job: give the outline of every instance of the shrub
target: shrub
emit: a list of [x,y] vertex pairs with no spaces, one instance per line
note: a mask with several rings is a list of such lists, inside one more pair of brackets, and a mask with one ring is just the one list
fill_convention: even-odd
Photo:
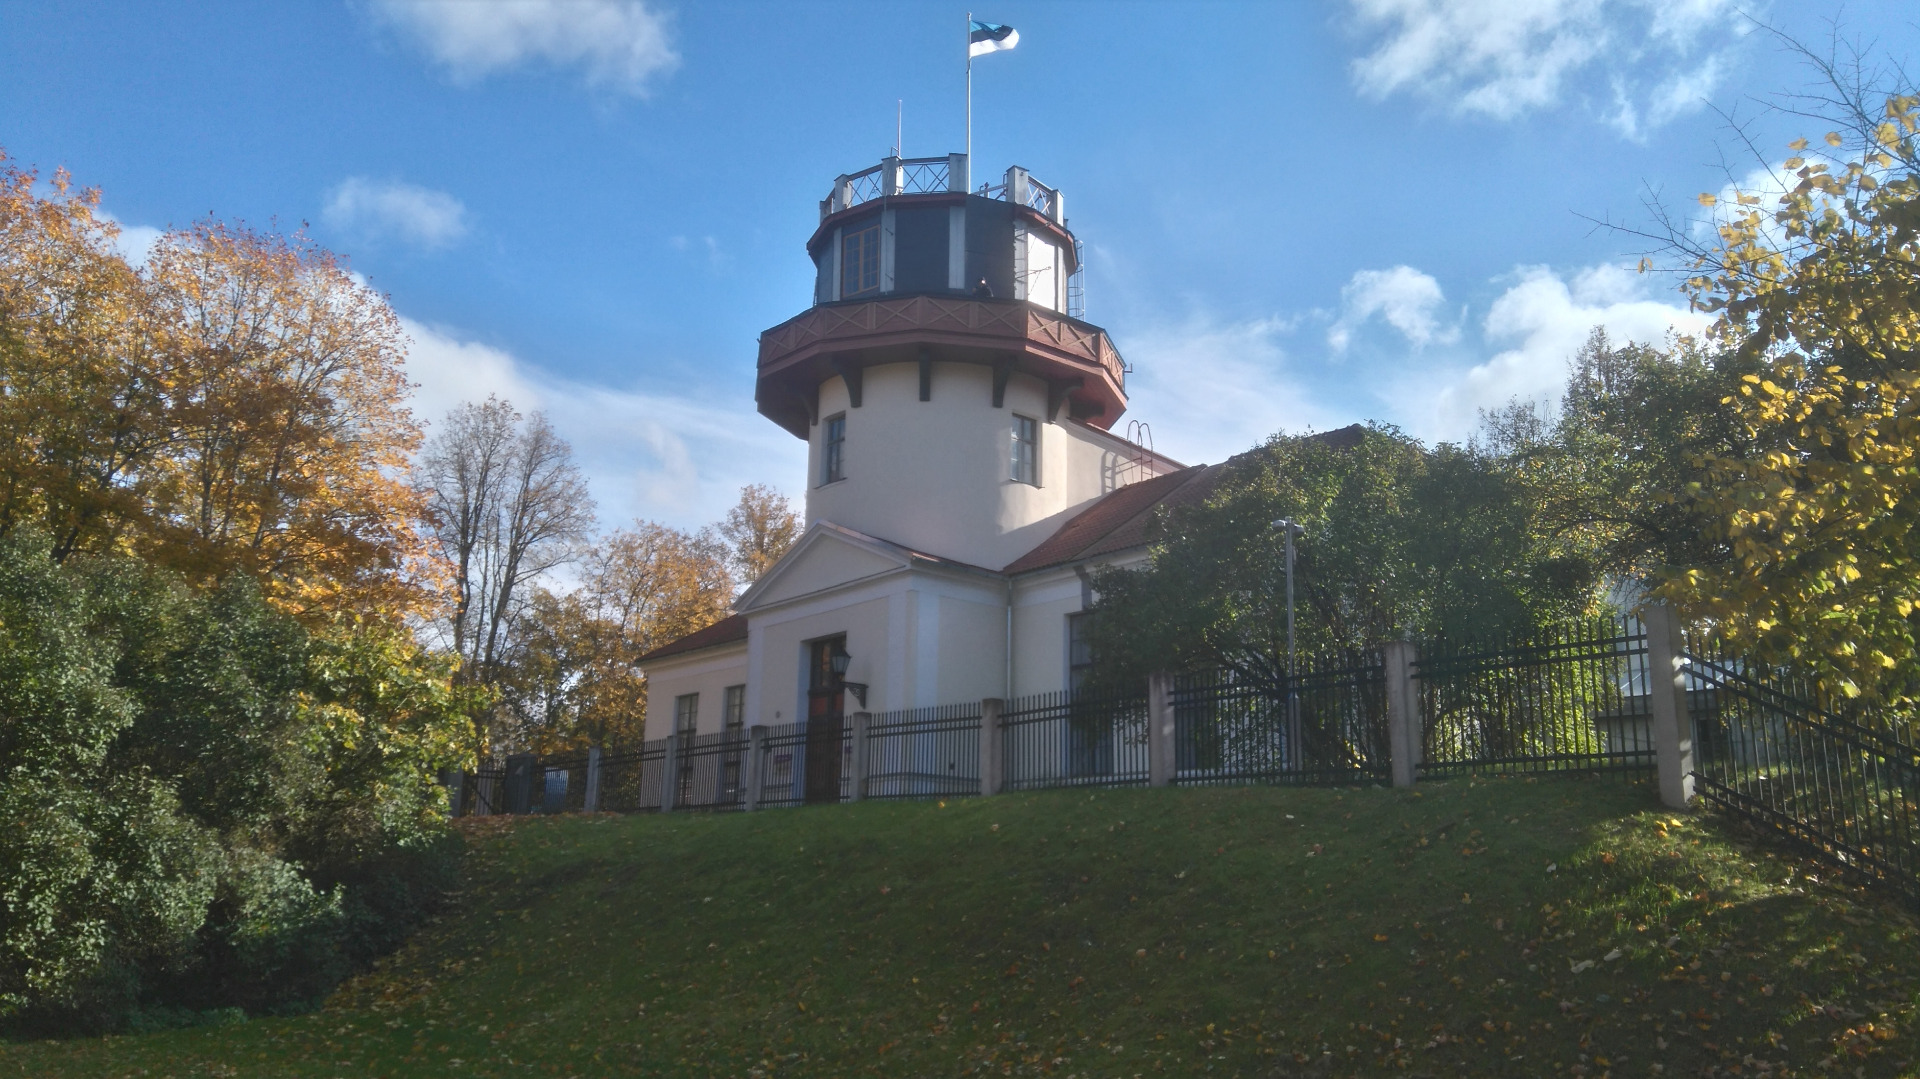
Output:
[[398,942],[448,888],[457,843],[446,828],[432,774],[455,762],[469,731],[446,665],[425,654],[400,627],[374,622],[340,624],[312,633],[268,604],[252,581],[234,576],[203,593],[172,574],[124,557],[54,563],[45,540],[19,534],[0,540],[0,1021],[39,1031],[177,1025],[230,1009],[284,1011],[309,1005],[356,967]]

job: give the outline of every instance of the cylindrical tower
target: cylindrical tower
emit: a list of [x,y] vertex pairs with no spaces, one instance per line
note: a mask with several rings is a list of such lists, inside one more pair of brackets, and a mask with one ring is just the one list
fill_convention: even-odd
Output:
[[1037,543],[1069,513],[1126,481],[1130,445],[1105,432],[1126,409],[1124,364],[1103,330],[1069,314],[1079,262],[1059,192],[1010,167],[1001,184],[970,189],[966,157],[885,160],[878,166],[836,179],[808,248],[817,270],[813,308],[761,334],[756,395],[759,412],[810,444],[807,515],[942,557],[998,570]]

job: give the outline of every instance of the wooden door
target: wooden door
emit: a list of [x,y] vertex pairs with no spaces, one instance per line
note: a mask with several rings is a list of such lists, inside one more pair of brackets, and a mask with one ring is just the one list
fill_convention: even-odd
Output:
[[844,638],[835,637],[811,644],[805,764],[805,801],[810,804],[839,802],[840,798],[844,736],[844,692],[840,677],[832,670],[832,658],[844,652]]

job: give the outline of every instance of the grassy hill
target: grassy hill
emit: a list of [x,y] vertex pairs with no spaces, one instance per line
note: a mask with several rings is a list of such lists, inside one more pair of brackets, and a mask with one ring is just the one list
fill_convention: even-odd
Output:
[[1655,813],[1646,789],[1609,781],[1514,779],[1425,785],[1419,792],[1258,788],[1077,792],[715,816],[539,818],[474,822],[468,879],[456,910],[316,1014],[138,1036],[0,1047],[0,1073],[73,1076],[572,1075],[725,1076],[1200,1075],[1906,1075],[1920,1067],[1920,929],[1895,906],[1810,877],[1808,865],[1744,841],[1711,817]]

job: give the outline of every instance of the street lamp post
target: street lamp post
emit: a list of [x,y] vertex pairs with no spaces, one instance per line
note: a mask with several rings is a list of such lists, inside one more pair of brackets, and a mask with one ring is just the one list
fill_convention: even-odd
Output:
[[1285,587],[1287,654],[1287,688],[1286,705],[1288,725],[1288,754],[1299,763],[1297,690],[1295,681],[1296,657],[1294,599],[1294,565],[1295,537],[1305,530],[1292,520],[1283,518],[1272,521],[1272,527],[1283,530],[1285,555]]

